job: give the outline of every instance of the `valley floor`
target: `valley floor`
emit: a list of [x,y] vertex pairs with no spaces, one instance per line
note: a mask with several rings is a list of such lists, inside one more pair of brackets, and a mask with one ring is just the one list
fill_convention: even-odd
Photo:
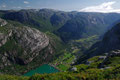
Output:
[[[74,67],[78,68],[76,69],[78,70],[69,70],[65,72],[59,72],[47,74],[35,74],[32,76],[27,77],[25,76],[20,76],[4,75],[0,75],[0,80],[120,80],[120,67],[119,63],[120,63],[118,59],[120,59],[120,57],[111,57],[110,60],[111,61],[110,63],[108,59],[108,61],[105,65],[105,66],[109,66],[109,68],[98,68],[101,63],[102,63],[104,59],[103,58],[101,59],[100,60],[101,56],[96,56],[87,60],[89,61],[87,62],[92,62],[88,64],[81,64],[73,66]],[[116,63],[114,62],[115,60],[116,62]]]

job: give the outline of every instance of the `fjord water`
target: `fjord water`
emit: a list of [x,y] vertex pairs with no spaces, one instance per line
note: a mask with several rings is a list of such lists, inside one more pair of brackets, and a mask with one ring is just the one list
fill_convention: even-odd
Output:
[[45,64],[35,69],[28,72],[23,75],[26,76],[31,76],[37,73],[39,74],[50,73],[55,73],[60,71],[55,68],[47,64]]

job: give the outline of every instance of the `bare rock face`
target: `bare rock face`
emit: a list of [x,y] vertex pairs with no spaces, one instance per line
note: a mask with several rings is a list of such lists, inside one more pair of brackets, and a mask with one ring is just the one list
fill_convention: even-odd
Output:
[[120,50],[113,50],[115,51],[111,51],[108,55],[107,57],[109,57],[120,56]]
[[12,31],[11,30],[7,33],[9,34],[1,33],[0,34],[0,47],[6,43],[8,38],[11,36],[12,36]]
[[40,51],[49,45],[49,38],[43,33],[36,29],[34,29],[27,27],[23,27],[21,28],[17,28],[13,30],[13,35],[15,36],[15,40],[16,40],[19,45],[20,43],[20,45],[24,50],[25,51],[21,54],[20,55],[19,57],[23,60],[24,64],[26,64],[32,61],[35,57],[39,55]]
[[[11,37],[11,32],[8,32],[8,34],[0,33],[0,47],[6,43],[7,41],[7,39],[10,35]],[[0,18],[0,27],[4,26],[8,23],[6,21]]]
[[6,43],[7,42],[7,38],[8,38],[5,34],[1,33],[0,34],[0,47]]
[[0,25],[1,27],[6,25],[7,23],[8,22],[0,18]]
[[24,27],[26,28],[16,28],[13,32],[14,36],[17,36],[15,38],[18,42],[18,43],[22,45],[22,47],[26,49],[31,48],[29,49],[30,53],[37,52],[41,50],[47,46],[48,46],[49,42],[49,38],[44,34],[36,29],[32,29],[28,27]]
[[[55,51],[53,46],[54,46],[51,41],[46,34],[43,33],[36,29],[25,26],[14,26],[6,21],[0,18],[0,69],[2,73],[13,74],[20,75],[43,64],[46,63],[50,62],[53,58]],[[12,73],[10,72],[13,71]],[[24,70],[23,68],[24,66]]]
[[[10,66],[14,64],[22,65],[26,65],[30,63],[39,56],[40,59],[38,60],[42,63],[39,64],[43,64],[43,63],[48,61],[51,60],[54,50],[53,49],[51,46],[49,38],[43,33],[36,29],[24,26],[22,27],[16,27],[12,26],[12,27],[7,29],[3,26],[1,26],[1,28],[5,28],[7,32],[1,32],[0,30],[0,63],[1,61],[0,66],[0,68],[3,69],[4,69],[4,67]],[[2,25],[6,25],[4,24],[6,23],[2,24]],[[2,20],[1,18],[0,20]],[[43,51],[45,52],[42,52]]]

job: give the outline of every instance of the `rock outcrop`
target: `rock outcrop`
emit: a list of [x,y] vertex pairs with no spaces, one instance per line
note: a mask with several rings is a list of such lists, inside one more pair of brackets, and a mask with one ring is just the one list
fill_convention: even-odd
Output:
[[[20,43],[20,45],[24,50],[24,52],[20,55],[22,56],[18,56],[23,60],[24,64],[26,64],[32,61],[35,57],[39,55],[40,51],[49,45],[49,38],[43,33],[36,29],[32,29],[28,27],[25,27],[21,28],[17,28],[13,30],[13,35],[15,36],[15,40],[16,40],[19,45]],[[23,58],[26,56],[28,58]]]
[[[36,63],[36,65],[40,65],[47,62],[51,61],[54,51],[52,47],[51,48],[50,40],[47,36],[47,35],[42,32],[39,31],[39,30],[25,26],[19,27],[15,27],[11,25],[4,26],[7,22],[4,20],[0,19],[1,21],[2,22],[3,22],[1,27],[0,28],[1,28],[0,33],[0,68],[1,70],[5,68],[6,67],[16,65],[20,65],[25,66],[23,65],[28,65],[29,68],[29,64],[33,63],[32,62]],[[14,67],[16,66],[12,67],[12,68],[16,68]],[[33,68],[32,66],[31,68]],[[40,64],[37,64],[38,63]]]
[[4,26],[8,23],[6,21],[0,18],[0,26]]

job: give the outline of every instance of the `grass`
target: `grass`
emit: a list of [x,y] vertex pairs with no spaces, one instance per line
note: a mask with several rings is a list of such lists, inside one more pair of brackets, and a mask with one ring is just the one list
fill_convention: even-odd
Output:
[[120,64],[120,57],[118,56],[114,57],[110,57],[105,63],[104,62],[105,66],[115,66],[119,64]]
[[63,71],[68,71],[66,70],[70,67],[69,66],[62,64],[60,64],[56,66],[58,68]]
[[57,59],[51,63],[53,64],[62,71],[65,71],[70,68],[70,64],[74,61],[75,57],[75,56],[70,53],[65,51],[63,55],[59,56],[58,59]]
[[90,36],[90,37],[77,40],[74,41],[79,42],[83,43],[84,42],[93,41],[93,39],[95,39],[99,36],[95,35],[94,36]]
[[93,57],[87,60],[90,61],[98,61],[98,60],[100,56],[97,56]]
[[[119,64],[115,64],[117,65],[112,67],[113,68],[105,69],[100,69],[96,67],[90,67],[91,65],[80,64],[78,65],[73,66],[77,68],[77,71],[71,71],[67,70],[66,72],[62,72],[47,74],[36,74],[32,76],[28,77],[18,76],[4,75],[0,75],[0,80],[119,80],[120,78],[120,66]],[[98,62],[102,60],[98,60],[99,57],[100,56],[96,56],[90,59],[87,60],[91,61],[95,61],[93,62],[96,66],[99,65],[95,63],[97,63],[97,60]],[[66,66],[64,65],[59,65],[59,68],[65,69],[66,71]],[[117,57],[113,57],[115,58],[111,59],[111,60],[115,59],[116,60],[120,59]]]
[[29,80],[29,77],[18,76],[8,75],[0,75],[0,80]]
[[30,77],[30,80],[119,80],[120,78],[120,65],[116,67],[111,69],[103,70],[94,68],[90,69],[86,69],[84,67],[86,66],[82,67],[85,69],[80,69],[83,71],[78,72],[80,71],[76,72],[62,72],[51,74],[46,74],[38,75],[40,74],[32,75],[34,76]]
[[98,41],[98,36],[96,35],[92,36],[86,38],[82,38],[77,40],[73,40],[68,43],[69,45],[68,49],[71,51],[69,52],[71,52],[75,55],[79,57],[79,56],[83,55],[83,53],[91,47],[94,43]]

